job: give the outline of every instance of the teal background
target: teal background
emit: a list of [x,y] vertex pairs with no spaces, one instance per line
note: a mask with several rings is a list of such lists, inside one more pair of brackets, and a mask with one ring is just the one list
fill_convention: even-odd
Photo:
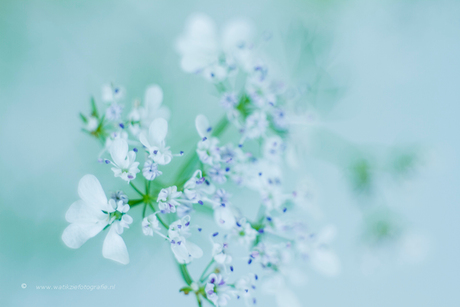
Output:
[[[168,249],[158,238],[145,238],[136,224],[124,233],[131,259],[130,265],[122,266],[104,259],[101,254],[103,234],[91,239],[79,250],[69,250],[59,238],[67,224],[63,216],[71,203],[77,199],[77,181],[86,173],[96,174],[105,189],[124,186],[95,160],[100,148],[98,143],[80,132],[79,111],[88,112],[90,95],[100,96],[100,85],[110,81],[126,86],[129,100],[142,97],[147,84],[158,83],[165,92],[164,102],[172,110],[170,142],[173,149],[192,148],[195,136],[193,122],[195,115],[202,112],[216,120],[221,113],[211,86],[201,79],[182,72],[173,47],[189,13],[206,12],[220,25],[234,17],[250,17],[260,31],[271,30],[280,38],[292,22],[302,22],[316,31],[321,46],[325,46],[320,65],[346,89],[335,108],[323,116],[326,127],[354,142],[388,145],[399,144],[420,144],[426,153],[423,164],[409,182],[384,182],[386,202],[403,217],[406,225],[427,237],[431,247],[425,261],[415,266],[401,264],[388,252],[381,267],[370,275],[362,273],[360,256],[362,249],[359,239],[362,223],[355,197],[348,188],[346,178],[335,167],[319,161],[309,171],[317,184],[326,220],[337,225],[339,234],[334,246],[342,261],[342,275],[331,279],[310,271],[307,285],[295,288],[305,306],[460,306],[459,288],[460,180],[459,116],[460,112],[460,1],[273,1],[2,1],[0,6],[0,306],[77,306],[110,305],[195,306],[195,300],[177,293],[182,283]],[[36,286],[61,284],[116,285],[116,291],[68,291],[36,290]],[[275,48],[269,50],[275,61],[284,61],[280,40],[274,41]],[[271,298],[260,293],[258,306],[271,306]],[[191,269],[194,275],[208,260],[202,259]]]

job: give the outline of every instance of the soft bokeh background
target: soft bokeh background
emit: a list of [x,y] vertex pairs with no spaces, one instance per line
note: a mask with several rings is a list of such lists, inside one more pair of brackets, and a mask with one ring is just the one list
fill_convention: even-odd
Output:
[[[173,111],[170,137],[173,148],[192,146],[194,116],[202,111],[211,118],[219,118],[220,111],[210,85],[197,77],[184,74],[180,69],[173,44],[183,28],[186,17],[193,12],[204,12],[221,24],[236,16],[250,18],[260,31],[268,30],[281,37],[293,23],[306,25],[320,42],[321,67],[328,71],[345,90],[337,96],[338,104],[322,118],[329,129],[354,142],[388,145],[401,144],[417,144],[425,149],[424,163],[410,180],[384,185],[386,202],[404,219],[404,223],[427,240],[430,250],[417,265],[406,264],[389,251],[376,271],[363,270],[363,249],[359,239],[363,225],[356,197],[349,189],[346,177],[333,166],[319,161],[310,168],[310,177],[315,179],[326,221],[337,225],[339,234],[334,246],[342,260],[342,275],[331,279],[310,271],[307,285],[295,289],[306,306],[459,306],[460,244],[460,174],[459,116],[460,112],[460,1],[332,1],[274,1],[77,1],[0,1],[0,200],[0,306],[78,306],[109,305],[196,306],[195,300],[177,293],[182,282],[167,247],[158,240],[144,237],[135,225],[124,234],[132,262],[126,267],[102,258],[101,249],[104,236],[100,235],[89,241],[79,250],[69,250],[59,238],[67,224],[63,217],[69,205],[77,199],[77,181],[86,173],[96,174],[104,187],[123,186],[94,159],[100,149],[98,143],[80,132],[79,111],[89,112],[89,95],[100,97],[100,85],[110,81],[126,86],[129,100],[142,97],[146,85],[157,83],[164,88],[165,102]],[[61,284],[116,285],[116,291],[68,291],[36,290],[36,286]],[[273,48],[274,61],[283,63],[285,54]],[[260,294],[259,306],[270,306],[270,298]],[[195,267],[201,267],[207,260],[202,260]]]

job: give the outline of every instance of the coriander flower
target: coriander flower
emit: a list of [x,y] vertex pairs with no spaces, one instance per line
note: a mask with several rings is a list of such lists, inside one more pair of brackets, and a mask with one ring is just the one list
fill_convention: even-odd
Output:
[[125,93],[125,92],[124,88],[118,86],[114,86],[110,84],[105,84],[102,88],[102,101],[103,101],[107,103],[111,103],[116,102],[120,100],[124,97]]
[[141,143],[145,146],[150,155],[148,156],[155,162],[161,165],[165,165],[170,163],[172,159],[172,154],[168,147],[165,146],[165,138],[167,134],[168,130],[168,124],[166,120],[162,118],[158,118],[153,120],[149,128],[148,136],[145,132],[141,133],[139,138]]
[[158,198],[159,208],[162,214],[163,213],[172,213],[176,212],[176,207],[181,205],[180,204],[177,200],[182,194],[179,190],[179,193],[176,186],[172,186],[161,190],[159,193]]
[[231,263],[232,261],[232,256],[228,255],[224,249],[228,248],[228,244],[226,243],[221,244],[219,243],[213,243],[212,256],[215,261],[219,264],[223,265],[227,265]]
[[187,215],[182,218],[172,223],[169,227],[168,233],[169,237],[175,237],[179,236],[188,237],[190,236],[190,216]]
[[144,177],[148,180],[153,180],[157,177],[163,174],[162,173],[162,172],[158,170],[158,164],[150,160],[146,160],[148,161],[145,161],[144,166],[142,170]]
[[120,177],[129,183],[131,180],[135,179],[136,175],[140,171],[138,168],[139,162],[135,162],[136,157],[136,153],[133,151],[127,151],[129,150],[127,142],[123,139],[116,139],[112,144],[109,151],[113,160],[112,164],[113,164],[112,170],[114,173],[115,177]]
[[88,239],[93,237],[110,225],[108,233],[104,241],[102,253],[104,257],[124,264],[129,263],[129,255],[125,244],[120,235],[127,226],[132,223],[132,218],[125,213],[129,210],[129,205],[125,205],[121,199],[117,204],[114,199],[108,200],[99,182],[95,176],[91,175],[85,175],[80,181],[78,187],[78,193],[81,199],[72,204],[66,213],[66,220],[71,223],[64,231],[62,235],[62,239],[67,246],[71,248],[78,248],[85,243]]
[[233,230],[233,235],[238,238],[238,242],[243,245],[247,246],[251,244],[255,240],[257,235],[257,231],[256,230],[252,228],[250,223],[246,222],[246,219],[242,218],[238,223],[237,221],[236,226]]
[[186,241],[185,237],[181,236],[171,236],[170,239],[171,249],[176,258],[179,263],[184,264],[190,263],[193,259],[202,258],[203,252],[200,247],[193,243]]
[[156,215],[157,214],[151,214],[143,219],[142,224],[142,228],[144,235],[151,236],[153,236],[153,233],[160,230],[159,223],[159,221]]
[[186,198],[194,203],[198,203],[202,204],[203,200],[207,200],[209,195],[214,193],[215,189],[214,185],[213,185],[203,177],[201,170],[196,170],[192,176],[184,185],[184,194]]
[[226,281],[221,274],[212,273],[209,277],[205,289],[206,295],[209,300],[213,302],[216,307],[223,306],[227,305],[230,298],[230,287],[226,285]]

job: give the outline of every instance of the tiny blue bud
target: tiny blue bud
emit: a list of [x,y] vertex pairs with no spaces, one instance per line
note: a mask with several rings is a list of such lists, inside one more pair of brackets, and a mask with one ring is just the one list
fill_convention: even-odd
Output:
[[228,167],[225,169],[226,171],[227,172],[231,169]]
[[252,263],[252,259],[249,259],[248,264],[250,265]]
[[263,232],[264,234],[264,229],[262,228],[257,231],[262,234]]
[[212,127],[209,127],[209,129],[208,127],[206,131],[209,133],[212,129]]
[[201,205],[203,205],[203,201],[199,200],[198,203]]
[[239,148],[243,147],[243,144],[239,144],[238,147],[241,147]]
[[180,155],[183,155],[184,153],[184,151],[180,151]]
[[230,269],[233,273],[234,269],[233,266],[230,266]]
[[259,275],[255,274],[255,280],[258,280],[258,276]]
[[138,149],[137,148],[133,148],[133,151],[137,153],[138,151]]
[[220,233],[217,232],[213,234],[213,237],[215,237]]
[[198,228],[198,231],[201,232],[202,230],[202,228]]
[[202,141],[206,141],[207,139],[207,137],[203,137],[202,140]]
[[272,218],[268,216],[266,218],[268,221],[272,221]]
[[111,163],[110,162],[110,161],[106,159],[105,162],[107,164]]
[[121,123],[119,124],[120,128],[124,129],[125,127],[123,123]]
[[283,210],[283,212],[284,214],[287,210],[286,206]]

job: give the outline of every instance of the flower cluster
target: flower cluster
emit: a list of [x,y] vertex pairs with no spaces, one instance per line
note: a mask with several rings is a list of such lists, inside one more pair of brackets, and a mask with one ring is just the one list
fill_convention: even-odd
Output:
[[[292,276],[301,273],[293,268],[305,263],[327,275],[336,275],[340,268],[338,259],[330,247],[335,231],[332,226],[317,232],[312,230],[302,208],[309,207],[308,190],[294,190],[292,183],[285,183],[287,154],[290,117],[287,106],[289,101],[286,90],[260,52],[258,43],[267,37],[257,37],[256,32],[248,22],[234,21],[223,28],[221,39],[212,21],[207,16],[197,15],[190,19],[184,32],[177,41],[177,50],[181,57],[181,67],[185,72],[199,75],[215,85],[224,114],[220,121],[210,120],[201,113],[195,117],[197,147],[185,153],[179,150],[175,153],[167,143],[169,111],[163,104],[163,91],[157,84],[148,87],[143,101],[136,100],[125,117],[125,91],[121,86],[105,85],[101,95],[106,108],[102,114],[92,98],[90,115],[80,115],[85,125],[82,129],[102,142],[104,148],[99,155],[100,163],[110,165],[114,176],[123,180],[136,196],[117,190],[108,199],[98,180],[92,175],[85,175],[79,183],[78,192],[81,199],[71,205],[65,216],[69,224],[61,237],[70,248],[78,248],[90,238],[107,229],[107,235],[103,245],[103,257],[125,264],[129,262],[128,250],[121,236],[123,230],[134,222],[127,211],[139,206],[142,217],[138,223],[144,235],[161,237],[170,247],[186,284],[181,290],[184,294],[194,293],[199,305],[206,300],[217,306],[225,306],[232,299],[239,299],[248,304],[255,304],[258,286],[275,296],[277,301],[286,306],[295,306],[299,303],[290,289]],[[175,162],[175,157],[189,157],[184,167],[178,169],[176,178],[168,184],[161,181],[165,165]],[[199,278],[192,278],[186,268],[193,260],[206,256],[210,262]],[[216,229],[205,229],[192,223],[193,215],[209,213],[215,222]],[[253,200],[243,203],[235,198],[235,185],[237,190],[246,189],[255,196]],[[233,129],[240,135],[234,142],[222,143],[223,132]],[[211,253],[205,255],[206,246],[199,246],[192,241],[199,242],[198,234],[209,236]],[[259,208],[255,218],[243,214],[243,209],[252,207]],[[244,80],[242,85],[235,79]],[[237,272],[250,271],[243,274]]]

